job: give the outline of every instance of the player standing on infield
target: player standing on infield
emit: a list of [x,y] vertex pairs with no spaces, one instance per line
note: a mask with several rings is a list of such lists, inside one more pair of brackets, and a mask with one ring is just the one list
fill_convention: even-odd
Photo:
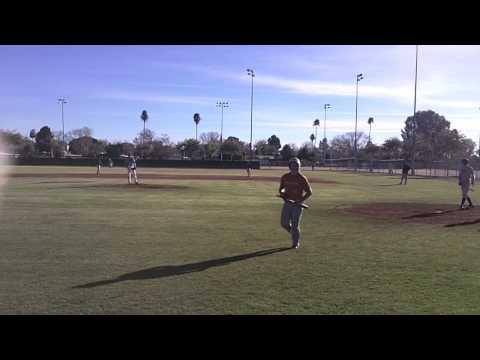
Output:
[[97,176],[101,175],[100,174],[101,167],[102,163],[102,156],[100,153],[97,158]]
[[408,184],[407,183],[408,176],[408,172],[409,172],[411,168],[408,162],[408,160],[406,160],[403,162],[402,169],[402,174],[400,184],[401,185],[404,180],[404,185]]
[[282,209],[281,218],[281,226],[291,234],[292,240],[292,248],[297,249],[300,244],[300,225],[303,209],[301,204],[312,195],[312,189],[306,177],[300,173],[300,168],[301,164],[299,158],[292,158],[289,162],[290,173],[284,174],[281,178],[279,190],[280,195],[285,201]]
[[251,170],[252,166],[250,162],[251,161],[247,161],[246,166],[247,175],[250,179],[251,175]]
[[131,184],[131,177],[133,173],[135,179],[135,183],[138,184],[138,181],[136,171],[136,161],[134,156],[133,155],[130,155],[129,159],[128,157],[128,163],[127,167],[128,171],[128,183]]
[[472,202],[468,194],[471,184],[473,187],[475,178],[473,169],[468,163],[470,162],[466,159],[462,159],[462,164],[459,171],[459,186],[461,186],[462,194],[462,201],[461,199],[460,209],[464,209],[465,200],[468,200],[469,206],[467,207],[471,208],[474,207]]

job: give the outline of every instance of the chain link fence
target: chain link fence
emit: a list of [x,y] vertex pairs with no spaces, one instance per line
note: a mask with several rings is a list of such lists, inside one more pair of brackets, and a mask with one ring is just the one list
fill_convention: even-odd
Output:
[[[416,160],[414,164],[415,172],[415,176],[436,177],[456,177],[461,164],[461,159],[451,159],[453,160],[433,161]],[[357,171],[368,172],[383,173],[393,175],[401,175],[404,159],[397,159],[381,160],[373,159],[371,160],[359,160],[358,163]],[[351,171],[355,170],[355,158],[344,158],[342,159],[328,159],[317,168],[335,171]],[[480,175],[480,162],[478,158],[474,158],[470,160],[470,165],[474,168],[476,178]]]
[[[433,177],[454,177],[458,176],[458,170],[460,166],[460,159],[451,159],[453,160],[435,161],[430,161],[416,160],[414,165],[416,176]],[[393,159],[385,160],[373,159],[371,160],[359,160],[358,163],[357,171],[362,172],[382,173],[392,175],[401,175],[404,159]],[[319,170],[340,171],[355,171],[355,158],[349,158],[327,159],[322,163],[316,162],[312,168],[312,161],[304,159],[302,161],[302,170],[305,171],[311,170],[315,171]],[[260,167],[264,169],[288,168],[288,161],[276,160],[260,160]],[[471,158],[470,163],[474,170],[476,179],[480,174],[480,160],[477,158]]]

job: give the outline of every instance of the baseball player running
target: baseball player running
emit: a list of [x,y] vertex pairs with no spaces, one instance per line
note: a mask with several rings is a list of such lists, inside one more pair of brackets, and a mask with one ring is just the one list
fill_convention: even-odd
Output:
[[279,196],[285,200],[282,210],[281,217],[281,226],[291,234],[292,240],[292,248],[298,249],[300,242],[300,225],[302,213],[305,205],[302,203],[312,195],[312,189],[306,177],[300,173],[300,168],[301,164],[299,158],[292,158],[289,163],[290,172],[282,176],[279,189]]

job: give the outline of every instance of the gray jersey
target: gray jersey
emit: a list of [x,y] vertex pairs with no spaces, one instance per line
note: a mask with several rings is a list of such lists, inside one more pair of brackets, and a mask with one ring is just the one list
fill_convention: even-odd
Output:
[[136,168],[136,162],[134,158],[129,158],[128,161],[128,168],[132,170],[135,170]]
[[473,183],[475,178],[473,168],[469,165],[462,165],[459,171],[459,177],[458,175],[459,182],[460,184],[464,184],[466,185],[470,183]]

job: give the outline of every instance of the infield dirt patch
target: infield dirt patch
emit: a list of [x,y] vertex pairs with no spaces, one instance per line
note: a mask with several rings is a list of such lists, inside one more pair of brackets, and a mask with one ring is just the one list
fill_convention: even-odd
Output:
[[480,223],[480,208],[476,208],[461,210],[456,205],[448,204],[434,204],[412,203],[367,203],[369,204],[354,205],[350,207],[339,209],[340,212],[357,215],[378,220],[383,220],[421,223],[442,225],[445,227],[451,227],[469,225]]
[[[280,182],[280,176],[256,176],[249,177],[245,176],[223,175],[190,175],[178,174],[174,175],[170,174],[165,174],[139,173],[138,176],[140,181],[147,179],[158,179],[181,180],[223,180],[228,181],[232,180],[243,181],[265,181]],[[98,177],[94,174],[90,173],[16,173],[10,175],[10,177],[23,178],[70,178],[93,179],[127,179],[127,174],[103,174]],[[324,180],[316,178],[310,178],[309,183],[336,184],[335,181]]]

